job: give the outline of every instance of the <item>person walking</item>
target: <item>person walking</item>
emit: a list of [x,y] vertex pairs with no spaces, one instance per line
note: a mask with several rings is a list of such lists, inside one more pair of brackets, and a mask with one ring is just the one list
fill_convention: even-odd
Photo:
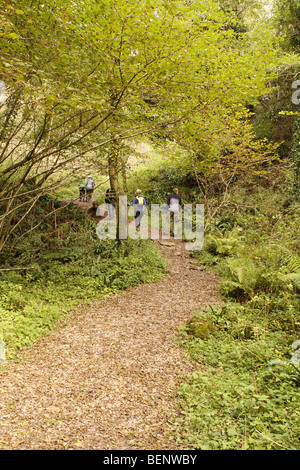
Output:
[[86,183],[84,178],[82,178],[79,182],[78,184],[79,188],[79,201],[80,201],[84,200],[86,192]]
[[146,201],[140,189],[137,189],[135,195],[133,199],[134,213],[135,221],[136,231],[140,232],[140,226],[141,220],[145,211],[146,205]]
[[116,210],[115,208],[116,204],[116,200],[115,195],[112,189],[110,188],[108,188],[106,192],[105,201],[106,204],[108,204],[108,206],[109,220],[113,220],[115,216]]
[[88,178],[85,185],[86,189],[87,199],[90,200],[92,196],[95,187],[95,183],[92,177],[93,176],[88,176]]
[[177,188],[173,188],[173,193],[169,195],[167,200],[168,210],[170,211],[171,227],[173,227],[173,236],[176,236],[177,229],[176,225],[177,225],[179,219],[179,215],[181,211],[181,197],[179,196],[179,192]]

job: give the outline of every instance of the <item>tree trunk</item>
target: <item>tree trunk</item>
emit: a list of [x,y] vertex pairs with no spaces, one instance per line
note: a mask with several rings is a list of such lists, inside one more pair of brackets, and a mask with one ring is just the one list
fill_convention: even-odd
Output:
[[121,156],[120,152],[121,150],[119,142],[117,140],[113,140],[111,147],[111,152],[108,159],[108,163],[110,186],[116,199],[116,206],[117,224],[116,237],[118,241],[126,238],[124,223],[127,225],[127,219],[126,215],[127,207],[122,198],[120,204],[120,198],[123,194],[119,179],[119,176],[121,168]]

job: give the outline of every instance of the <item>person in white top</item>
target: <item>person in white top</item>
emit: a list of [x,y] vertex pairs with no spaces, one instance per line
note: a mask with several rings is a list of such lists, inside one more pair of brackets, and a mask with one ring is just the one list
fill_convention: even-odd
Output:
[[181,209],[181,197],[179,196],[179,192],[177,188],[174,188],[172,194],[168,196],[167,202],[168,208],[169,212],[170,210],[171,228],[173,225],[173,233],[175,236],[176,228],[176,224],[178,216],[179,213],[180,215]]
[[87,199],[90,200],[92,196],[95,187],[95,183],[92,177],[93,176],[88,176],[88,178],[86,182],[86,189]]

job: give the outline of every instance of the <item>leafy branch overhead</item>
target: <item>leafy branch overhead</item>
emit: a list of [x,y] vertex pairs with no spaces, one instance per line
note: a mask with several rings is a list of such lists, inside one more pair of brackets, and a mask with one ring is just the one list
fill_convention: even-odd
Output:
[[0,79],[5,82],[7,93],[6,103],[1,106],[0,123],[0,166],[2,215],[0,219],[0,249],[6,241],[14,225],[12,214],[21,202],[30,210],[36,198],[62,182],[58,176],[53,184],[53,176],[66,168],[68,177],[73,172],[74,161],[91,159],[107,166],[113,183],[114,174],[118,180],[118,157],[108,159],[112,144],[146,134],[161,133],[179,142],[183,140],[197,152],[200,142],[205,140],[210,146],[226,122],[238,115],[247,103],[252,103],[264,90],[268,63],[273,55],[272,42],[269,37],[253,44],[245,33],[237,35],[232,20],[232,14],[214,2],[150,1],[144,0],[140,2],[117,0],[113,3],[107,0],[79,3],[48,0],[42,3],[25,0],[8,2],[1,0],[1,21],[0,40],[2,60],[0,67]]

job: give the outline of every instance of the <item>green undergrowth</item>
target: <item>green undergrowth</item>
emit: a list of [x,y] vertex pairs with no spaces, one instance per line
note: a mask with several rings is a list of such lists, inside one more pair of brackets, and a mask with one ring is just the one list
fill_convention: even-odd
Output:
[[214,221],[206,235],[203,250],[191,254],[203,265],[218,274],[222,302],[221,306],[211,305],[207,310],[197,312],[181,330],[182,343],[196,363],[195,372],[186,379],[179,389],[179,401],[182,412],[179,422],[185,442],[197,449],[234,450],[283,450],[300,448],[300,340],[300,264],[299,241],[300,211],[299,203],[284,193],[259,188],[251,194],[240,192],[235,194],[231,202]]
[[85,304],[146,282],[153,282],[162,278],[165,272],[165,261],[151,240],[124,240],[120,242],[113,240],[99,240],[96,236],[96,223],[74,206],[63,207],[56,203],[56,213],[51,213],[53,202],[43,197],[28,223],[28,227],[22,227],[22,231],[40,223],[36,229],[28,232],[22,239],[21,230],[0,255],[0,290],[0,340],[4,341],[7,358],[12,356],[16,350],[31,346],[35,340],[55,328],[59,321],[67,317],[68,312],[75,314],[78,309]]

